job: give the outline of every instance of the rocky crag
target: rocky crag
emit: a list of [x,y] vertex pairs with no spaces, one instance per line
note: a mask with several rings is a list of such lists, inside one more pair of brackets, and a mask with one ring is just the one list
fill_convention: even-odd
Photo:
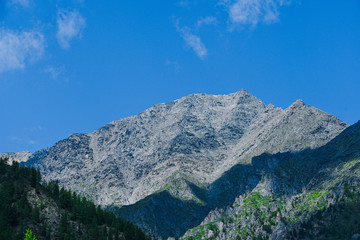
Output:
[[8,164],[12,164],[13,161],[15,161],[19,163],[28,161],[28,159],[33,155],[28,151],[20,151],[22,152],[12,153],[11,152],[5,153],[0,153],[0,158],[6,159],[8,160]]
[[72,135],[68,138],[57,143],[52,147],[35,153],[29,157],[28,164],[40,169],[46,180],[58,180],[63,185],[89,197],[99,204],[117,211],[150,233],[160,238],[183,235],[189,228],[200,224],[209,212],[218,207],[224,207],[234,202],[237,197],[253,190],[267,173],[272,171],[280,163],[277,157],[265,162],[252,160],[265,153],[270,154],[283,153],[279,158],[286,158],[286,154],[322,147],[349,126],[335,117],[316,108],[305,105],[300,99],[286,109],[276,108],[271,104],[267,105],[244,90],[228,95],[218,95],[194,94],[166,104],[158,104],[135,116],[112,122],[91,133]]
[[277,163],[275,168],[264,175],[254,189],[237,197],[233,203],[228,206],[211,211],[200,225],[188,231],[182,239],[293,239],[359,239],[360,235],[359,209],[360,205],[360,121],[347,129],[337,137],[324,146],[314,150],[308,150],[292,153],[270,155],[266,154],[254,159],[254,161]]

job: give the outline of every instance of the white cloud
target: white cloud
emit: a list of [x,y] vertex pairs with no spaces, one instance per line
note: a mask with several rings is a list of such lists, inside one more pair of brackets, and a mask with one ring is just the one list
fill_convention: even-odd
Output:
[[192,33],[191,29],[187,27],[182,27],[184,28],[179,27],[178,21],[177,23],[176,21],[176,26],[177,30],[181,35],[185,42],[189,47],[193,49],[193,50],[200,59],[205,59],[207,55],[207,50],[206,46],[202,42],[200,37]]
[[15,5],[19,5],[23,7],[25,7],[25,8],[30,6],[30,0],[10,0],[10,2],[8,3]]
[[203,26],[204,25],[217,25],[218,22],[216,18],[211,16],[207,16],[209,17],[203,17],[198,20],[196,26],[199,27]]
[[82,36],[81,33],[83,29],[84,29],[86,25],[86,21],[80,14],[77,10],[69,11],[63,9],[59,9],[58,11],[57,18],[57,24],[58,28],[57,35],[57,39],[60,45],[63,49],[69,49],[70,45],[70,41],[74,38],[79,38],[79,40]]
[[234,2],[225,2],[225,4],[229,6],[229,18],[231,23],[237,25],[248,25],[255,26],[260,23],[270,24],[279,21],[279,9],[281,6],[289,4],[291,0],[237,0]]
[[0,29],[0,73],[11,70],[20,69],[24,69],[27,62],[35,61],[42,57],[44,51],[45,45],[44,36],[40,33],[35,31],[29,32],[17,32],[8,30]]

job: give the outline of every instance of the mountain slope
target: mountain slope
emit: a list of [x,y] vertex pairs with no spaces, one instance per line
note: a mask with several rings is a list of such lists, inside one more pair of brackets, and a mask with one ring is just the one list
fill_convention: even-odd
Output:
[[0,153],[0,158],[7,159],[8,163],[8,164],[12,164],[13,160],[14,161],[19,163],[28,161],[32,156],[32,154],[28,151],[20,151],[22,152],[12,153],[11,152],[5,153]]
[[265,162],[278,161],[277,166],[266,174],[252,191],[241,195],[229,206],[212,211],[201,225],[187,232],[183,239],[264,239],[350,239],[352,235],[360,233],[360,225],[357,219],[360,215],[356,208],[360,202],[360,121],[347,129],[337,137],[324,146],[317,149],[301,151],[296,153],[269,155],[262,155]]
[[0,238],[8,240],[22,240],[26,229],[30,228],[39,240],[47,239],[72,240],[80,239],[97,240],[114,239],[143,240],[148,239],[140,229],[127,221],[117,218],[111,212],[102,210],[91,202],[73,192],[60,188],[56,182],[45,183],[41,181],[41,175],[39,171],[34,168],[28,168],[21,166],[16,162],[13,162],[11,166],[7,165],[8,159],[0,159]]
[[[158,104],[135,116],[112,122],[91,133],[83,134],[74,134],[68,138],[57,143],[53,147],[34,153],[29,159],[28,164],[39,168],[46,180],[59,180],[60,184],[86,195],[102,206],[119,207],[126,205],[120,212],[149,232],[164,237],[182,235],[188,228],[199,224],[211,209],[230,204],[238,195],[250,190],[255,186],[265,172],[270,170],[273,166],[268,166],[264,169],[252,166],[251,158],[265,153],[274,154],[278,152],[299,151],[307,148],[313,149],[324,145],[345,129],[348,125],[333,116],[313,107],[306,106],[300,99],[284,110],[264,103],[244,90],[228,95],[218,95],[194,94],[166,104]],[[185,204],[189,218],[184,217],[181,221],[169,221],[165,219],[175,219],[177,206]],[[154,210],[149,204],[159,205],[157,201],[163,201],[162,197],[172,198],[173,207]],[[192,213],[194,203],[199,212]],[[189,216],[190,213],[199,216],[193,219]],[[127,215],[129,208],[136,210]],[[249,175],[240,175],[244,171]],[[160,193],[165,190],[168,194]]]

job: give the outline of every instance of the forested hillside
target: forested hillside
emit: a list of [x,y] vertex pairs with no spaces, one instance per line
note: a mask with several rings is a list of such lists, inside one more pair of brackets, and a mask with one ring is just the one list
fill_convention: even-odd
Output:
[[36,168],[20,166],[18,162],[13,162],[11,166],[7,164],[7,159],[0,159],[0,239],[13,240],[20,240],[24,239],[24,234],[29,227],[36,236],[38,240],[48,240],[52,239],[63,240],[116,240],[120,239],[133,240],[137,240],[148,239],[140,229],[129,222],[117,217],[111,212],[104,210],[97,206],[92,202],[74,192],[60,188],[57,182],[51,182],[47,183],[42,181],[40,172]]

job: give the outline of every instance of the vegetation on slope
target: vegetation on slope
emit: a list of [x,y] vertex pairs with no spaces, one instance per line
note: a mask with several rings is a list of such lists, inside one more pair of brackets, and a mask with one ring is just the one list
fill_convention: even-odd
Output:
[[46,183],[41,181],[41,174],[36,168],[20,166],[16,161],[10,167],[5,159],[0,159],[0,239],[13,240],[20,240],[24,239],[24,234],[27,228],[31,228],[38,240],[48,240],[52,239],[63,240],[116,240],[120,239],[135,240],[147,239],[144,233],[137,227],[125,220],[116,217],[113,213],[106,211],[95,205],[84,197],[79,196],[74,192],[60,188],[57,182],[52,182]]
[[201,225],[188,231],[181,239],[187,240],[214,239],[354,239],[360,238],[360,126],[360,122],[346,130],[331,142],[322,148],[294,153],[283,159],[277,167],[263,176],[261,180],[253,190],[238,197],[233,204],[226,208],[212,211]]

